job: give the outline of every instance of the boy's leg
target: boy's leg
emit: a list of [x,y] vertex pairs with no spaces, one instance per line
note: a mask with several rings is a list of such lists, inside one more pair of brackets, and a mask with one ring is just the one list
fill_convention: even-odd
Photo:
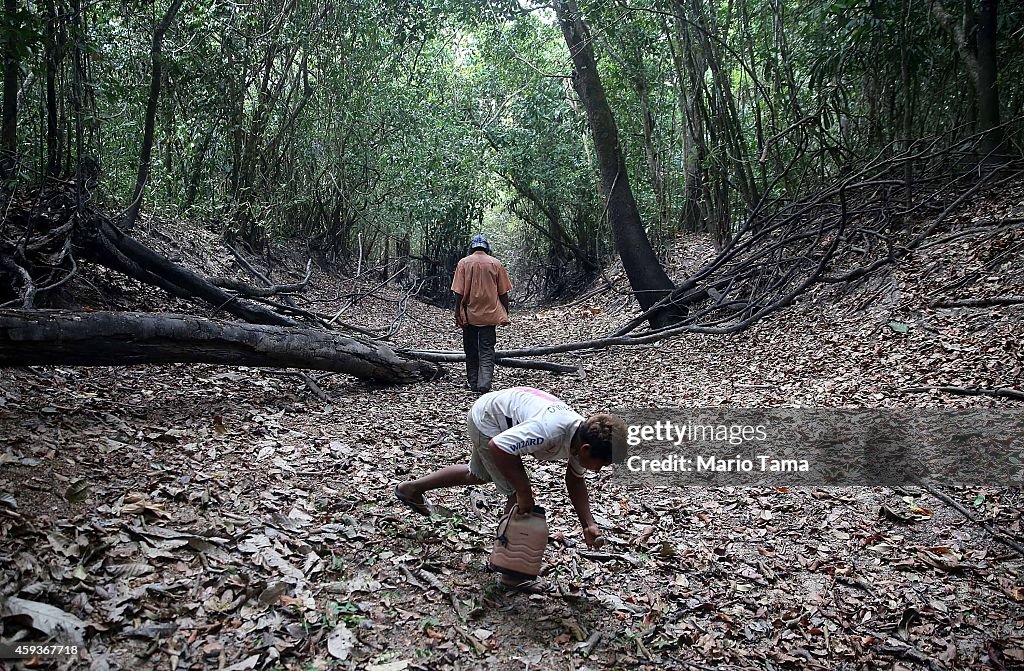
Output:
[[[399,494],[418,504],[424,502],[423,493],[435,489],[459,486],[474,486],[493,481],[492,470],[485,461],[487,453],[490,437],[482,434],[471,419],[467,417],[467,428],[472,448],[470,463],[446,466],[418,479],[401,483],[396,487]],[[506,482],[497,483],[500,490],[515,499],[514,495]]]
[[432,473],[415,480],[400,483],[397,488],[400,494],[417,503],[423,503],[423,493],[431,490],[459,486],[473,486],[482,484],[486,482],[471,473],[468,463],[443,467]]

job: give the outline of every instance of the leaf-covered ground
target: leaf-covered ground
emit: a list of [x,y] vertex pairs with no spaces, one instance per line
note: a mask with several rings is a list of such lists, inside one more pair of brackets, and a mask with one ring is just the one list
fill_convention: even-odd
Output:
[[[0,599],[6,599],[0,634],[37,639],[61,624],[89,651],[77,666],[96,669],[601,669],[1024,668],[1024,559],[933,495],[909,488],[620,488],[607,473],[589,477],[595,512],[610,541],[599,553],[588,552],[563,489],[559,465],[535,465],[533,474],[553,531],[544,570],[557,595],[531,596],[502,593],[483,569],[501,501],[492,487],[434,493],[446,515],[427,521],[394,502],[395,483],[468,458],[464,415],[476,396],[462,389],[458,366],[446,380],[397,388],[376,388],[338,376],[316,376],[330,401],[319,400],[297,378],[256,370],[184,365],[140,368],[0,370]],[[931,299],[1023,294],[1020,226],[970,235],[930,248],[893,271],[881,271],[857,286],[815,290],[795,306],[736,336],[686,336],[648,346],[555,357],[585,366],[583,377],[502,368],[496,387],[530,384],[554,392],[581,412],[651,405],[693,407],[1024,407],[1015,400],[900,391],[909,387],[1021,387],[1024,307],[928,309]],[[539,345],[604,335],[636,313],[614,269],[610,288],[572,305],[516,313],[499,346]],[[401,293],[358,294],[374,285],[316,274],[308,306],[331,313],[350,303],[343,321],[387,327],[396,317]],[[1021,489],[976,488],[947,491],[976,517],[1023,543]],[[79,304],[196,311],[114,277],[94,275]],[[411,301],[396,343],[457,349],[451,314]],[[215,275],[230,267],[211,240],[177,251]],[[700,238],[680,238],[675,275],[693,269],[712,252]],[[947,292],[943,285],[977,270],[981,280]]]

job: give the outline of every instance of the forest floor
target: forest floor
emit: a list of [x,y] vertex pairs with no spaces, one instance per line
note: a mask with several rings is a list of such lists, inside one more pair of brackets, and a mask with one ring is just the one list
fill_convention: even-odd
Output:
[[[607,472],[588,476],[594,511],[610,542],[600,553],[587,552],[555,464],[530,466],[552,530],[544,571],[558,595],[506,594],[484,568],[501,502],[492,486],[432,493],[444,514],[428,520],[395,503],[395,483],[468,458],[465,416],[476,395],[464,390],[459,365],[446,379],[400,387],[376,387],[336,375],[315,376],[331,401],[317,399],[295,376],[195,364],[145,367],[12,369],[0,373],[0,597],[8,597],[0,634],[9,639],[31,619],[43,632],[61,623],[83,639],[87,654],[73,668],[112,669],[537,669],[899,669],[1024,669],[1024,558],[946,503],[913,487],[808,487],[624,488]],[[681,336],[656,344],[551,358],[584,365],[584,377],[499,368],[495,388],[527,384],[553,392],[583,414],[620,407],[1022,408],[1023,402],[982,396],[902,392],[910,386],[1021,387],[1024,306],[929,310],[930,292],[978,268],[982,278],[956,297],[1024,294],[1020,251],[995,267],[988,262],[1024,239],[1020,226],[996,235],[970,236],[926,249],[852,287],[815,287],[795,305],[734,336]],[[603,336],[636,314],[629,296],[607,289],[575,304],[516,312],[498,347],[529,346]],[[330,313],[356,298],[344,321],[386,327],[396,317],[398,290],[359,295],[374,284],[316,273],[306,304]],[[82,308],[197,310],[117,276],[91,271],[71,302]],[[1022,488],[974,487],[944,490],[987,524],[1024,543]],[[148,242],[212,275],[237,273],[211,233],[204,239],[169,222]],[[451,313],[410,300],[396,343],[458,350]],[[705,239],[680,237],[670,272],[681,277],[713,253]],[[302,261],[285,259],[274,280],[302,275]],[[609,280],[623,288],[622,274],[612,268]],[[1006,201],[1019,208],[1024,191]]]

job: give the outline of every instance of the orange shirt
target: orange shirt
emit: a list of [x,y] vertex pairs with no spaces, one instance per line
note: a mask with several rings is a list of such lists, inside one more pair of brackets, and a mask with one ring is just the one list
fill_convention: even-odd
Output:
[[498,325],[509,316],[499,300],[499,296],[506,294],[511,288],[511,283],[506,270],[499,260],[482,251],[476,251],[460,260],[457,266],[452,285],[452,291],[463,296],[464,319],[467,324],[475,326],[485,326]]

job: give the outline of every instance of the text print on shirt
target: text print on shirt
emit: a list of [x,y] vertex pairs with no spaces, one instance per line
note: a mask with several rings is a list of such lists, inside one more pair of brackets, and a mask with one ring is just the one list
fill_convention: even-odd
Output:
[[540,437],[535,438],[529,438],[517,443],[511,447],[511,452],[515,453],[532,446],[544,444],[544,439]]

